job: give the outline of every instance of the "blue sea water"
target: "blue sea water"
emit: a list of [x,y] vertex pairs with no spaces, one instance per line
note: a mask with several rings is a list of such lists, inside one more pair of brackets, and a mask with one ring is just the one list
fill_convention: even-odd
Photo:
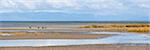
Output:
[[139,21],[0,21],[0,28],[3,27],[22,27],[35,26],[43,26],[56,25],[80,25],[93,24],[109,24],[120,23],[124,23],[126,24],[131,23],[129,24],[136,23],[141,24],[145,23],[146,24],[150,23],[150,22],[141,21],[137,22]]

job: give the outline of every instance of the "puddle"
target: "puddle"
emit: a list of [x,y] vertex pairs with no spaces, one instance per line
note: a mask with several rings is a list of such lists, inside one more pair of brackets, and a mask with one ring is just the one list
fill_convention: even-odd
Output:
[[[20,40],[0,40],[0,47],[9,46],[56,46],[71,45],[76,45],[91,44],[133,44],[131,43],[136,44],[142,44],[140,45],[145,44],[150,44],[150,36],[148,35],[141,34],[143,35],[139,34],[134,34],[130,33],[132,34],[128,33],[115,33],[120,35],[105,37],[107,38],[92,39],[32,39],[28,40],[30,39]],[[107,34],[113,34],[111,33],[115,34],[114,32],[110,32],[108,33],[107,31]],[[95,32],[99,34],[101,33]]]

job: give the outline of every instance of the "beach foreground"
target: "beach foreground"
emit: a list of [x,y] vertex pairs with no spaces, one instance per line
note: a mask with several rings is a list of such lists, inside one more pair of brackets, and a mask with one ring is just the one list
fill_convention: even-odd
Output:
[[38,47],[1,47],[0,50],[150,50],[150,46],[129,46],[115,45],[109,45],[105,44],[101,44],[99,45],[84,45],[70,46],[54,46],[50,47],[52,46]]
[[[148,36],[150,35],[135,34],[131,34],[131,37],[129,32],[129,36],[128,33],[123,33],[119,32],[121,33],[113,32],[96,32],[100,34],[78,34],[62,33],[38,33],[40,32],[36,33],[33,33],[29,32],[31,33],[20,32],[20,35],[19,33],[18,35],[19,32],[14,32],[9,34],[13,34],[16,36],[12,37],[4,37],[0,39],[4,39],[6,40],[1,40],[0,43],[3,45],[5,45],[6,44],[2,44],[2,43],[6,43],[8,46],[3,46],[0,45],[0,50],[150,50],[150,44],[144,43],[145,42],[143,40],[146,38],[150,38]],[[103,42],[99,40],[104,39],[111,39],[109,40],[104,41],[104,43],[110,42],[111,43],[110,41],[111,41],[115,43],[115,40],[118,44],[93,44],[95,43]],[[56,41],[51,40],[46,42],[42,41],[44,42],[40,41],[46,39],[46,38],[49,39],[53,39]],[[26,45],[30,44],[31,42],[31,45],[39,45],[39,46],[20,46],[19,45],[23,45],[27,44]],[[129,43],[128,44],[128,39],[130,42],[130,40],[132,41],[133,39],[133,42],[135,38],[136,40],[134,45],[134,42],[133,43]],[[49,45],[47,44],[52,43],[48,46],[41,46],[40,45],[40,44],[43,45],[41,44],[45,45]],[[75,44],[75,45],[60,45],[62,44]],[[122,37],[116,37],[119,35],[124,36]],[[18,46],[10,46],[9,45],[16,45],[18,44]],[[36,34],[38,36],[34,36],[34,39],[32,36]],[[36,40],[40,39],[40,38],[42,39],[36,42]],[[142,43],[138,43],[138,41],[141,42],[139,41],[143,42],[142,41],[144,42]],[[66,39],[66,40],[61,42],[61,40]],[[80,44],[81,42],[81,45],[77,45],[76,44]],[[16,39],[20,41],[18,41],[14,40]],[[28,39],[33,39],[32,41]],[[147,39],[148,41],[150,40],[148,39]],[[112,39],[115,38],[114,40]],[[144,39],[143,39],[141,38],[145,38]],[[28,41],[23,41],[26,40]],[[127,42],[127,43],[124,43],[125,42]],[[47,38],[46,36],[47,34]],[[57,40],[55,40],[56,38]],[[58,40],[59,38],[60,40]],[[123,42],[122,44],[121,42],[122,42]],[[58,46],[57,44],[58,42]],[[69,39],[71,40],[68,40]],[[91,40],[88,40],[89,39]],[[66,41],[67,40],[69,41]],[[14,42],[15,41],[17,42]],[[52,46],[53,45],[55,46]]]

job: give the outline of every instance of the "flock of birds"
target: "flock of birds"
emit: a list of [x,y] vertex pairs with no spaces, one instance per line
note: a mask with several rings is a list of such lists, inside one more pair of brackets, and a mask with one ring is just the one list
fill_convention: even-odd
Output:
[[[46,29],[48,27],[36,27],[38,29]],[[30,27],[32,26],[28,27],[29,29],[33,29],[34,27]]]

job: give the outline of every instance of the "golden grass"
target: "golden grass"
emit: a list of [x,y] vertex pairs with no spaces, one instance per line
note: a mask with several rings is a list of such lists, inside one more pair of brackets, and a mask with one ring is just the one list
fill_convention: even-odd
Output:
[[110,31],[115,30],[127,32],[150,32],[150,25],[148,24],[107,24],[103,25],[92,25],[82,26],[79,28],[101,28],[101,29]]

